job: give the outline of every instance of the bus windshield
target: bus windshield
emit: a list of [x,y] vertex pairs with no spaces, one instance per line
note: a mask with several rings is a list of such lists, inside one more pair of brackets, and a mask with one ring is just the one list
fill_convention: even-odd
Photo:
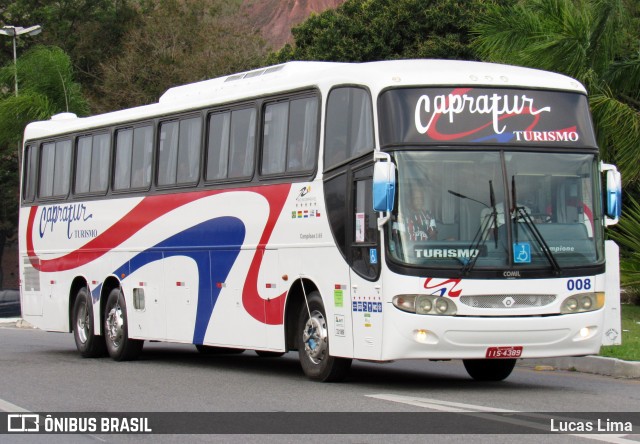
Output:
[[594,195],[598,177],[596,157],[591,154],[573,154],[535,153],[500,151],[407,151],[395,151],[393,155],[398,171],[398,199],[391,221],[388,225],[389,249],[392,260],[406,265],[457,269],[556,268],[588,266],[603,261],[601,212],[599,196]]

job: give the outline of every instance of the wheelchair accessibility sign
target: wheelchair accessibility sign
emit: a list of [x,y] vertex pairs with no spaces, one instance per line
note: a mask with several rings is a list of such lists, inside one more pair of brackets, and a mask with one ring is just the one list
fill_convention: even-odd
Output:
[[523,243],[514,243],[513,245],[514,263],[520,264],[525,263],[531,263],[531,247],[529,243],[525,242]]

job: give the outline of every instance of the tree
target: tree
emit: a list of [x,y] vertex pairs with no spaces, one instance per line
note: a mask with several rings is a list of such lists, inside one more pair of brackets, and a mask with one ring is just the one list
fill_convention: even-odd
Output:
[[632,196],[628,196],[623,217],[620,220],[616,230],[611,232],[611,238],[624,248],[625,256],[621,264],[621,285],[632,286],[640,289],[640,236],[638,236],[638,227],[640,227],[640,203]]
[[[19,43],[27,47],[32,44],[39,43],[46,45],[59,47],[69,55],[73,63],[78,80],[90,95],[96,94],[95,89],[100,82],[101,74],[99,68],[101,63],[118,53],[122,39],[128,29],[138,25],[141,19],[138,9],[133,6],[139,1],[125,0],[62,0],[58,1],[36,0],[14,0],[6,1],[0,0],[0,21],[8,24],[25,26],[39,24],[43,26],[43,32],[35,39],[20,39]],[[11,58],[11,44],[6,41],[3,47],[6,56]]]
[[[73,71],[70,59],[60,48],[39,46],[29,51],[19,58],[17,62],[18,77],[20,84],[20,95],[16,97],[13,89],[15,68],[13,62],[0,69],[0,182],[2,186],[0,190],[0,258],[2,258],[6,242],[15,236],[18,221],[19,149],[24,129],[29,122],[36,120],[44,120],[59,112],[68,111],[82,115],[87,113],[88,107],[81,93],[79,84],[73,81]],[[0,289],[3,284],[2,270],[0,268]]]
[[240,1],[230,2],[222,0],[147,0],[142,7],[143,21],[139,27],[129,30],[123,41],[120,55],[103,63],[102,68],[104,74],[100,104],[101,111],[110,110],[155,102],[166,89],[172,86],[202,80],[256,67],[266,52],[266,45],[256,29],[251,28],[246,18],[239,14]]
[[[486,0],[471,0],[463,2],[455,0],[348,0],[337,8],[314,15],[292,30],[294,45],[287,45],[269,57],[268,63],[279,63],[291,60],[311,60],[357,62],[390,59],[415,58],[471,59],[475,56],[470,48],[469,26],[477,15],[482,14],[488,3],[494,3]],[[510,0],[494,0],[500,4],[511,4]]]
[[624,208],[620,224],[610,235],[623,246],[622,281],[629,285],[639,285],[640,259],[636,249],[640,244],[640,211],[637,198],[640,194],[640,81],[639,23],[640,8],[636,3],[619,0],[531,0],[508,7],[495,6],[489,9],[474,28],[476,39],[472,42],[480,57],[487,60],[533,67],[564,73],[580,80],[590,93],[590,104],[602,159],[618,164],[623,176],[625,196],[630,205]]
[[640,179],[640,162],[636,162],[640,152],[640,54],[637,47],[637,41],[640,36],[636,28],[630,27],[630,16],[621,0],[531,0],[511,6],[493,6],[479,20],[473,31],[476,36],[473,44],[479,56],[486,60],[532,67],[564,73],[581,81],[588,88],[595,129],[603,158],[618,164],[625,180],[627,190],[637,190]]

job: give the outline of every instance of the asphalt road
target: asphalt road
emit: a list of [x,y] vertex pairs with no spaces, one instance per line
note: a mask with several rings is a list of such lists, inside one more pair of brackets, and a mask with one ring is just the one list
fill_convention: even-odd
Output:
[[[239,412],[235,415],[210,416],[209,420],[223,420],[222,427],[226,430],[246,430],[245,434],[205,435],[113,435],[96,434],[43,436],[0,435],[1,442],[114,442],[346,442],[350,443],[399,442],[462,442],[471,439],[480,442],[514,442],[514,436],[502,434],[515,424],[520,426],[518,442],[586,442],[595,440],[620,443],[640,443],[640,435],[626,432],[582,436],[538,434],[548,432],[550,419],[574,418],[570,412],[595,412],[594,419],[631,418],[639,427],[640,381],[563,371],[539,371],[518,366],[507,380],[499,383],[480,383],[469,379],[461,362],[404,361],[387,364],[376,364],[356,361],[346,383],[324,384],[310,381],[302,374],[295,352],[279,358],[261,358],[249,351],[238,355],[208,356],[199,354],[192,345],[147,344],[139,361],[118,363],[108,359],[82,359],[76,351],[72,335],[0,326],[0,411],[63,412]],[[437,435],[418,435],[411,423],[430,420]],[[464,434],[477,429],[477,412],[484,412],[481,421],[487,426],[477,434]],[[256,424],[270,421],[276,433],[254,434],[265,431]],[[636,412],[632,415],[616,416],[613,412]],[[314,433],[306,435],[298,433],[301,427]],[[295,432],[286,429],[287,420]],[[188,421],[189,414],[178,417]]]

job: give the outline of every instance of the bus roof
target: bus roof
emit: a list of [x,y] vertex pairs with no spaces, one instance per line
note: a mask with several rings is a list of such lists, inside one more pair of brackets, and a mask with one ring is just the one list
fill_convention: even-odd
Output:
[[48,121],[30,123],[25,130],[25,140],[55,136],[59,134],[147,119],[159,116],[288,91],[310,87],[317,87],[323,90],[337,84],[361,84],[366,86],[375,94],[384,88],[406,86],[448,86],[518,87],[541,89],[552,89],[585,93],[585,88],[577,81],[564,75],[527,68],[480,62],[445,60],[397,60],[359,63],[314,62],[292,62],[170,88],[160,98],[158,103],[82,118],[69,113],[65,113],[54,116]]

